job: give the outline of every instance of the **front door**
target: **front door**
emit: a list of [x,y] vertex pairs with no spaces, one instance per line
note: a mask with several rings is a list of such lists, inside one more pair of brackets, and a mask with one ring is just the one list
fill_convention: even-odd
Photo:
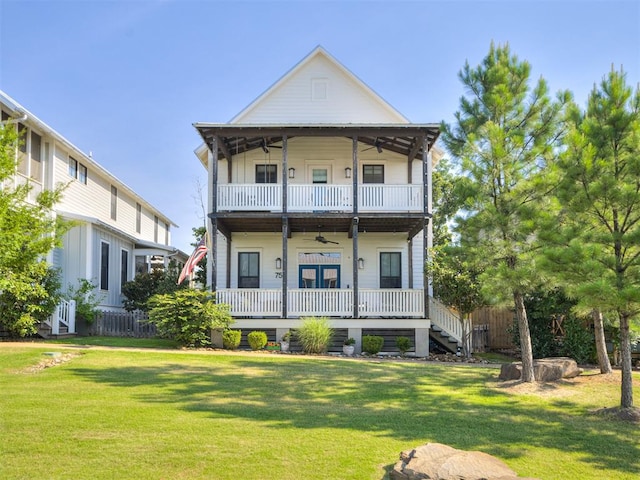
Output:
[[299,265],[299,288],[340,288],[340,265]]
[[325,198],[327,198],[326,189],[326,185],[331,182],[331,169],[329,165],[309,165],[308,170],[308,176],[311,182],[314,186],[312,195],[313,205],[317,210],[321,211],[325,210]]

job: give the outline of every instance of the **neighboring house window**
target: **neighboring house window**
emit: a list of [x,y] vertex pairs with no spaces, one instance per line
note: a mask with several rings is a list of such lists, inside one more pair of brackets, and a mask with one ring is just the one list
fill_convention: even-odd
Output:
[[384,184],[384,165],[363,165],[363,183],[375,183]]
[[122,287],[128,280],[128,254],[129,252],[125,250],[121,250],[121,281],[120,283]]
[[240,252],[238,255],[238,288],[259,288],[259,252]]
[[5,121],[10,119],[11,118],[9,114],[7,112],[3,111],[1,111],[1,117],[0,117],[2,122],[6,122]]
[[36,181],[41,182],[42,180],[42,137],[36,133],[32,131],[31,133],[30,156],[30,177]]
[[141,233],[141,229],[142,209],[141,204],[137,203],[136,204],[136,231],[137,233]]
[[265,165],[256,165],[256,172],[255,176],[256,180],[256,183],[277,183],[277,165],[273,164],[274,165],[269,164]]
[[148,265],[146,256],[135,256],[135,275],[136,275],[149,272],[148,271]]
[[168,223],[165,223],[165,245],[169,245],[169,233],[170,227]]
[[117,220],[117,189],[115,186],[111,186],[111,215],[110,215],[112,220]]
[[69,176],[73,177],[74,178],[78,178],[78,161],[73,158],[74,157],[69,157]]
[[401,252],[380,252],[380,288],[401,288]]
[[18,163],[18,172],[24,175],[28,175],[27,150],[27,143],[28,139],[26,133],[27,127],[20,122],[18,125],[19,144]]
[[157,243],[158,243],[158,236],[159,220],[157,216],[154,216],[154,242]]
[[87,171],[87,167],[81,164],[80,163],[79,168],[78,178],[81,183],[86,185],[87,183],[87,176],[88,178]]
[[100,290],[109,290],[109,253],[110,245],[105,242],[101,242],[100,272]]

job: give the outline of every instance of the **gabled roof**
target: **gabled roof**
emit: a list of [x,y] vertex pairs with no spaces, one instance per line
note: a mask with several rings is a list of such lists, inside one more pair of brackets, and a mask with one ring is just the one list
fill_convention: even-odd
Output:
[[[299,62],[239,113],[228,122],[231,124],[256,123],[254,119],[248,118],[275,96],[277,91],[293,81],[304,70],[311,67],[313,63],[328,62],[329,68],[335,69],[346,79],[346,83],[358,90],[369,103],[373,103],[377,109],[384,112],[387,117],[384,121],[377,120],[369,123],[411,123],[403,115],[342,64],[332,56],[321,46],[317,47]],[[333,120],[329,123],[346,123],[339,120]],[[307,121],[301,122],[295,121],[295,123],[310,123]],[[361,119],[356,123],[364,123]],[[279,121],[275,123],[284,123]]]

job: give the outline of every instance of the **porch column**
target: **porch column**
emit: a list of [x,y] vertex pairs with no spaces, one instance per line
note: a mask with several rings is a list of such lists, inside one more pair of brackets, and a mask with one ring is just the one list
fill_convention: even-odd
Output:
[[211,222],[209,232],[209,249],[207,257],[207,283],[212,292],[216,290],[217,271],[216,266],[215,255],[217,251],[217,193],[218,171],[218,138],[214,135],[209,146],[210,150],[208,166],[208,209]]
[[282,218],[282,293],[281,291],[282,299],[282,318],[286,319],[288,315],[287,295],[288,275],[288,231],[289,227],[288,222],[288,218],[285,214]]
[[289,228],[287,211],[288,213],[288,149],[287,136],[283,134],[282,139],[282,209],[283,213],[282,222],[282,288],[281,296],[282,310],[282,318],[287,318],[288,314],[287,294],[288,276],[288,242]]
[[[430,245],[432,243],[430,235],[430,220],[432,215],[431,211],[432,207],[431,188],[432,167],[428,147],[429,149],[428,140],[425,135],[422,144],[423,189],[423,255],[422,262],[424,263],[428,258]],[[424,314],[425,318],[430,318],[429,305],[429,278],[424,268],[423,269]]]
[[359,281],[358,260],[358,226],[359,222],[358,211],[358,137],[353,135],[352,142],[352,184],[353,214],[352,225],[352,259],[353,281],[353,318],[359,318],[359,294],[358,285]]

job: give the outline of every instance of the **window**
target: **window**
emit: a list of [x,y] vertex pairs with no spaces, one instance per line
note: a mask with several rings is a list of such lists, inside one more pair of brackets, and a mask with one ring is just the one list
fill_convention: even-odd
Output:
[[32,131],[31,133],[30,156],[30,177],[36,181],[41,182],[42,180],[42,137],[36,133]]
[[266,164],[268,165],[256,165],[256,172],[255,176],[256,180],[256,183],[277,183],[277,165]]
[[100,286],[101,290],[109,290],[109,251],[110,245],[105,242],[101,242],[100,272]]
[[238,288],[259,288],[259,253],[255,252],[240,252],[238,258]]
[[168,223],[165,223],[165,238],[164,243],[165,245],[169,245],[169,237],[170,227]]
[[27,143],[28,139],[26,133],[27,127],[20,122],[18,125],[19,146],[18,161],[18,172],[24,175],[28,175],[27,150]]
[[121,250],[121,277],[120,282],[121,288],[128,280],[128,254],[129,252],[125,250]]
[[112,220],[117,220],[117,189],[115,186],[111,186],[111,213],[110,215]]
[[147,257],[143,255],[141,256],[135,256],[135,275],[146,273],[149,271],[147,259]]
[[87,167],[81,164],[79,166],[79,174],[78,178],[80,182],[86,185],[87,183],[87,176],[88,178],[87,171]]
[[9,114],[7,112],[3,111],[1,111],[1,116],[0,118],[3,123],[11,118]]
[[78,178],[78,161],[73,158],[74,157],[69,157],[69,176],[73,177],[74,178]]
[[380,288],[401,288],[401,252],[380,252]]
[[136,204],[136,231],[137,233],[141,233],[141,225],[142,209],[141,204],[137,203]]
[[375,183],[384,184],[384,165],[363,165],[363,183]]
[[157,243],[158,243],[158,236],[159,220],[157,216],[154,216],[154,242]]

